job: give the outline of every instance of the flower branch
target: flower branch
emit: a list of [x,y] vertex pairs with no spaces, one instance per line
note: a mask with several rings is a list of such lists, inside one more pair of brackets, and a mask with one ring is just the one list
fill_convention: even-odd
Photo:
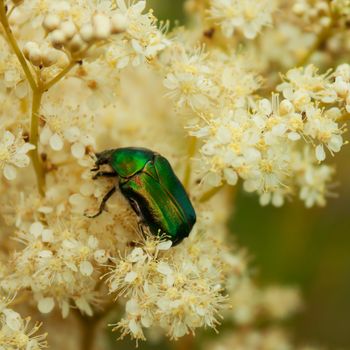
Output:
[[18,45],[18,44],[13,34],[9,24],[7,15],[6,10],[6,6],[4,0],[0,0],[0,21],[3,26],[5,32],[6,38],[8,42],[18,59],[21,65],[29,83],[33,91],[37,89],[37,85],[35,81],[34,77],[24,56]]
[[[301,67],[309,63],[310,60],[313,54],[322,49],[329,39],[334,33],[333,29],[337,21],[337,16],[335,12],[330,8],[330,13],[329,17],[330,21],[328,25],[329,26],[324,27],[318,34],[316,39],[314,43],[302,58],[296,63],[296,67]],[[328,2],[331,3],[331,1]]]
[[220,192],[220,191],[224,186],[222,185],[220,186],[214,187],[206,192],[200,197],[199,201],[202,203],[206,202],[208,201],[218,193]]

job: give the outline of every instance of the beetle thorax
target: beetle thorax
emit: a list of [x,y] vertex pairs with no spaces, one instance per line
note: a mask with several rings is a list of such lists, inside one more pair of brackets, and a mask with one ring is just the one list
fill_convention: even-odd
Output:
[[143,170],[146,164],[154,158],[154,152],[145,149],[129,148],[121,148],[115,150],[112,154],[109,163],[114,170],[120,177],[124,178],[128,178]]

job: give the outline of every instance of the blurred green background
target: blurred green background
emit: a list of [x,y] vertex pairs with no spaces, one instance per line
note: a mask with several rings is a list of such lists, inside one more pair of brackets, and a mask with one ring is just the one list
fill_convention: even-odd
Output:
[[[246,247],[254,258],[252,264],[257,268],[256,277],[263,284],[297,285],[301,288],[305,303],[304,309],[291,323],[290,328],[298,342],[320,345],[327,349],[350,349],[350,188],[350,147],[345,145],[344,150],[334,158],[337,170],[336,180],[338,184],[336,191],[340,197],[329,200],[325,208],[306,209],[302,204],[296,200],[279,209],[268,207],[264,208],[259,205],[257,197],[248,195],[240,191],[238,195],[235,211],[229,224],[240,245]],[[184,22],[182,7],[183,0],[154,0],[147,3],[153,8],[157,17],[161,19],[179,20],[180,24]],[[171,349],[171,345],[165,343],[156,345],[157,349]],[[140,344],[139,349],[155,349],[153,344]],[[134,348],[134,343],[125,342],[121,349]]]
[[238,197],[236,211],[229,224],[241,245],[247,247],[254,258],[253,263],[258,269],[257,278],[264,284],[274,283],[300,286],[303,296],[305,305],[303,311],[294,320],[291,326],[297,340],[302,343],[309,343],[321,345],[328,349],[350,349],[350,185],[350,149],[347,147],[335,158],[339,185],[336,190],[340,197],[329,200],[325,208],[306,209],[301,203],[294,202],[286,205],[280,209],[270,207],[264,208],[260,207],[256,198],[240,192]]

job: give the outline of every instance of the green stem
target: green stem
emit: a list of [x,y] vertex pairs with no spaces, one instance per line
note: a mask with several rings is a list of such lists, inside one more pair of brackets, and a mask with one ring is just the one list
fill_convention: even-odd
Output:
[[19,61],[25,74],[30,85],[33,91],[37,89],[37,85],[35,81],[34,77],[22,52],[19,47],[8,22],[4,0],[0,0],[0,21],[3,26],[7,40],[9,44],[13,50]]
[[221,186],[215,187],[210,190],[206,192],[200,197],[199,201],[203,203],[209,200],[221,190],[224,186],[222,184]]
[[4,0],[0,0],[0,22],[4,29],[6,39],[17,57],[20,63],[32,90],[32,106],[30,130],[30,143],[36,147],[30,153],[37,179],[39,193],[43,196],[45,192],[45,173],[44,168],[39,156],[38,146],[39,134],[39,127],[40,107],[43,94],[59,81],[79,62],[78,58],[83,56],[91,46],[90,45],[85,49],[74,59],[56,76],[46,83],[43,83],[39,74],[37,81],[37,83],[32,72],[22,52],[19,47],[10,27],[6,11],[6,6]]
[[183,185],[187,190],[190,183],[192,167],[192,158],[194,155],[196,150],[197,138],[193,137],[191,137],[189,141],[189,145],[187,157],[187,162],[184,176]]
[[98,323],[92,318],[85,317],[81,317],[82,333],[81,346],[81,350],[93,350],[94,348],[94,340],[96,332],[96,328]]
[[74,61],[71,61],[61,72],[49,81],[44,84],[43,87],[43,91],[45,91],[49,90],[49,89],[63,78],[76,64],[78,62]]
[[39,157],[38,150],[39,116],[41,100],[43,93],[41,87],[38,86],[25,58],[21,50],[20,49],[9,25],[4,1],[0,0],[0,21],[4,29],[6,38],[10,46],[17,57],[33,92],[30,133],[30,141],[36,148],[30,152],[30,154],[33,164],[37,179],[39,193],[44,196],[45,180],[45,176],[43,167]]
[[45,188],[45,175],[43,166],[41,161],[39,157],[38,147],[39,133],[39,125],[40,109],[41,101],[43,93],[41,89],[37,89],[33,91],[32,105],[31,122],[30,143],[34,145],[35,149],[31,151],[30,155],[32,160],[37,179],[38,189],[40,194],[44,196]]
[[62,79],[71,69],[75,67],[75,65],[79,63],[91,47],[94,44],[89,44],[87,47],[73,56],[72,56],[69,64],[56,76],[49,81],[43,84],[43,91],[47,91],[48,90],[54,85]]

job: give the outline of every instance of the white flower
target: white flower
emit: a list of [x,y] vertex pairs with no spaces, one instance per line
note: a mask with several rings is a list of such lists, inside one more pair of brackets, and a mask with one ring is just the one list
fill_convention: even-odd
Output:
[[231,37],[234,33],[236,29],[240,30],[246,38],[253,39],[261,29],[264,26],[271,24],[272,20],[271,15],[275,7],[275,2],[270,0],[261,0],[257,1],[249,0],[211,0],[210,2],[209,15],[212,20],[220,26],[223,33],[226,37]]
[[344,132],[342,127],[337,122],[333,120],[332,116],[311,105],[306,108],[305,113],[307,119],[305,123],[304,130],[304,135],[311,137],[316,141],[322,143],[316,147],[316,156],[319,161],[323,161],[326,157],[325,152],[323,146],[324,145],[328,148],[331,154],[339,152],[343,145],[344,141],[341,135]]
[[5,315],[5,322],[8,327],[13,331],[19,331],[20,329],[23,325],[23,321],[21,318],[20,314],[10,309],[5,309],[1,312]]
[[4,175],[6,179],[10,180],[14,180],[17,174],[16,167],[22,168],[28,166],[30,162],[30,157],[26,154],[31,150],[36,149],[33,145],[24,141],[21,135],[19,135],[16,137],[9,131],[5,131],[0,142],[0,170],[2,170]]
[[299,310],[300,310],[302,302],[301,301],[300,291],[295,288],[274,286],[270,286],[263,290],[261,300],[263,311],[270,315],[273,319],[284,319],[288,317],[292,314]]
[[39,300],[38,304],[38,308],[40,312],[46,314],[46,313],[50,313],[53,309],[55,305],[54,299],[51,297],[47,297]]
[[327,104],[336,102],[337,98],[337,94],[330,82],[330,72],[321,75],[317,74],[318,70],[314,65],[308,65],[307,67],[295,68],[288,71],[285,78],[285,82],[281,84],[277,87],[277,90],[282,92],[284,97],[292,102],[299,111],[303,111],[310,102],[313,99]]
[[157,249],[161,251],[164,251],[170,249],[172,245],[172,241],[168,240],[169,241],[162,241],[162,242],[158,244]]
[[107,58],[112,64],[116,64],[119,69],[124,68],[130,64],[137,66],[154,57],[161,51],[171,43],[169,41],[165,36],[160,29],[157,28],[155,18],[151,12],[143,14],[146,6],[146,1],[140,1],[132,3],[127,6],[124,0],[118,0],[117,2],[118,8],[116,14],[121,15],[127,24],[125,32],[119,36],[111,46],[107,49]]
[[87,133],[81,130],[78,126],[72,125],[72,121],[65,118],[61,116],[53,116],[46,118],[46,124],[41,131],[40,136],[40,142],[44,145],[49,145],[55,151],[61,151],[63,148],[66,140],[71,146],[71,153],[75,158],[80,159],[86,154],[86,146],[93,145],[94,141]]
[[46,340],[47,334],[34,335],[42,325],[39,323],[35,323],[33,327],[30,327],[30,317],[23,319],[19,313],[9,308],[4,308],[6,309],[0,310],[0,338],[1,340],[0,349],[6,350],[9,349],[16,349],[37,350],[47,348],[47,344]]
[[310,148],[306,147],[302,155],[297,155],[292,164],[295,170],[299,175],[297,181],[300,188],[299,195],[300,199],[305,202],[306,207],[311,207],[315,205],[324,206],[326,202],[326,196],[330,194],[329,188],[328,188],[335,170],[327,165],[318,165],[316,160],[320,161],[324,156],[323,154],[315,155],[311,152]]
[[93,268],[92,264],[88,261],[82,261],[79,266],[80,272],[85,276],[90,276],[93,272]]
[[167,75],[164,81],[164,85],[171,91],[167,94],[176,100],[179,107],[184,107],[182,106],[187,105],[194,109],[205,109],[209,105],[211,98],[215,97],[214,91],[214,87],[211,81],[206,79],[207,78],[198,76],[190,73],[177,72],[176,74],[171,73]]

